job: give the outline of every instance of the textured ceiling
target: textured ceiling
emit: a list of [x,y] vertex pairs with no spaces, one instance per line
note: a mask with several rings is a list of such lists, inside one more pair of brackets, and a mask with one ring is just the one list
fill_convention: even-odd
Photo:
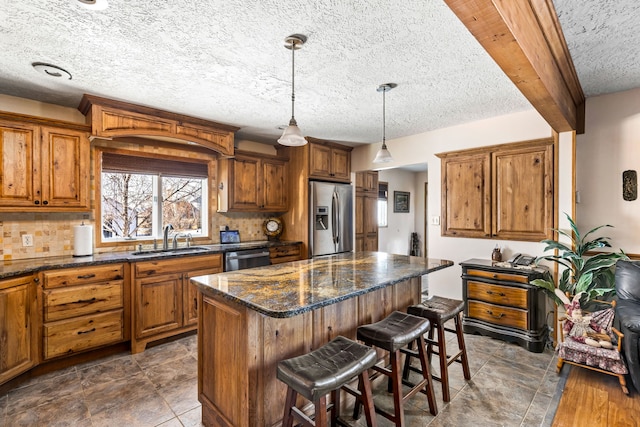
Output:
[[[305,135],[354,144],[380,142],[382,131],[382,94],[376,91],[379,84],[393,82],[399,86],[387,94],[387,140],[408,135],[530,108],[530,105],[441,0],[371,1],[338,0],[294,1],[290,0],[226,1],[153,0],[148,2],[110,0],[108,9],[94,12],[80,7],[77,0],[34,0],[25,2],[0,0],[0,93],[76,108],[84,92],[239,126],[238,137],[274,143],[281,132],[276,126],[287,124],[290,116],[291,53],[283,47],[284,37],[294,33],[307,34],[308,41],[296,55],[296,120]],[[556,6],[586,96],[640,87],[640,68],[638,64],[639,7],[637,1],[556,0]],[[32,62],[53,63],[71,72],[73,80],[52,79],[32,69]]]

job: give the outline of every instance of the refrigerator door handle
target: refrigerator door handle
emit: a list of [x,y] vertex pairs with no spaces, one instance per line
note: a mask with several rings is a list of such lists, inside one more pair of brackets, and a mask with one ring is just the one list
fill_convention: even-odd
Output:
[[333,234],[333,243],[337,245],[340,243],[340,220],[339,216],[340,200],[338,200],[338,194],[334,189],[333,195],[331,199],[331,218]]

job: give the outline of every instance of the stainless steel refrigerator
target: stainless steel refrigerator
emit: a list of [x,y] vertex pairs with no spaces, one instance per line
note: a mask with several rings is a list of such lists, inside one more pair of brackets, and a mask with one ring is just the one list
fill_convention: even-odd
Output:
[[349,184],[340,184],[325,182],[310,181],[310,201],[309,212],[310,216],[309,245],[309,255],[312,257],[353,251],[353,187]]

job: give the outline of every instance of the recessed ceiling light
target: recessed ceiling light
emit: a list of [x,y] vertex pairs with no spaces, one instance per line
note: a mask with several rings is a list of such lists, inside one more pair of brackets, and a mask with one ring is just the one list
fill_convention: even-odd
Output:
[[103,10],[107,8],[108,6],[108,0],[76,0],[78,4],[82,7],[87,9],[98,10]]
[[71,80],[72,76],[69,72],[65,70],[60,67],[54,65],[41,62],[35,62],[31,64],[36,70],[51,77],[54,77],[58,78],[65,77],[69,80]]

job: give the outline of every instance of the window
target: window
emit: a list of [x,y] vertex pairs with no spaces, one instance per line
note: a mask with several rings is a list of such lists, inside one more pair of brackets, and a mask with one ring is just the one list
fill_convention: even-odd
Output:
[[378,220],[378,227],[387,227],[388,225],[387,209],[388,203],[388,182],[379,182],[378,185],[378,204],[377,202],[378,210],[377,214]]
[[101,188],[101,222],[103,242],[128,240],[148,240],[162,237],[163,227],[170,224],[174,227],[173,233],[189,233],[194,237],[207,235],[208,168],[206,163],[145,157],[104,151],[102,155]]

